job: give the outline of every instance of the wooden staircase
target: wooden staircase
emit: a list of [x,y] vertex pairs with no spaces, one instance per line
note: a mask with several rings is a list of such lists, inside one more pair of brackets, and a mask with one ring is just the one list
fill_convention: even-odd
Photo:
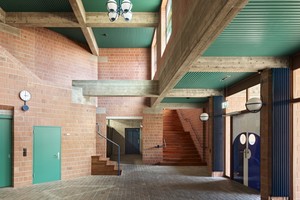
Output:
[[[109,160],[109,158],[100,158],[100,156],[96,155],[98,156],[91,156],[91,175],[118,175],[118,168],[117,163],[118,162]],[[120,170],[120,176],[121,174],[122,170]]]
[[184,131],[176,110],[165,110],[163,118],[163,137],[166,143],[166,147],[164,147],[163,152],[163,161],[159,164],[164,165],[172,165],[191,166],[195,166],[206,165],[206,163],[202,161],[198,152],[191,137],[189,132]]

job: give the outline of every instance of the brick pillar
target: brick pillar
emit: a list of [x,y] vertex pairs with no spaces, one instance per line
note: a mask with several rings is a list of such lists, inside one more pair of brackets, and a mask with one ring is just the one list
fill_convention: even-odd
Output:
[[[96,123],[98,123],[100,127],[100,131],[101,135],[105,136],[106,138],[107,134],[106,116],[106,109],[101,108],[97,108],[96,121]],[[106,157],[107,145],[107,144],[106,140],[98,135],[97,130],[96,131],[96,154],[101,156],[102,157]]]
[[224,120],[222,116],[223,112],[222,107],[222,103],[224,99],[221,95],[217,97],[211,97],[209,100],[209,115],[210,117],[208,121],[209,144],[209,150],[208,167],[209,171],[211,171],[212,176],[223,176],[224,170]]
[[288,199],[290,195],[290,166],[292,166],[290,160],[291,153],[290,146],[289,109],[289,100],[290,96],[289,94],[290,82],[289,78],[290,74],[288,69],[273,69],[271,70],[265,70],[261,75],[261,92],[264,105],[261,111],[261,186],[261,199],[265,200],[270,199]]
[[144,113],[142,125],[143,124],[142,132],[143,144],[143,162],[146,164],[156,164],[160,163],[163,159],[163,148],[156,148],[157,145],[162,145],[163,143],[163,114],[145,114]]

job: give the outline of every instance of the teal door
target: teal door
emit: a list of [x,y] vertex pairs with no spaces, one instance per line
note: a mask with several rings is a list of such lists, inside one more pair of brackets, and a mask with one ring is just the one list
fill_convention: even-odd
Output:
[[33,184],[41,183],[59,180],[61,179],[61,127],[47,127],[37,126],[34,127],[33,148]]
[[0,115],[0,187],[7,187],[12,185],[12,181],[11,164],[11,142],[12,122],[12,116]]

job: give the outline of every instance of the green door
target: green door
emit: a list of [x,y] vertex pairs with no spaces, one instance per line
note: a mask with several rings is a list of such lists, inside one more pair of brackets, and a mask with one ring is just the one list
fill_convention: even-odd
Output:
[[7,187],[12,185],[11,160],[11,141],[12,121],[12,116],[0,115],[0,187]]
[[53,181],[60,180],[61,178],[61,127],[50,127],[34,126],[33,149],[33,184]]

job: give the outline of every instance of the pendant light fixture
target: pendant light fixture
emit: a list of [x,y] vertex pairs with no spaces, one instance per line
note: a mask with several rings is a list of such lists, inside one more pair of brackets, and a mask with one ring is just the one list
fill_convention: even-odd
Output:
[[118,0],[118,4],[116,0],[108,0],[107,3],[107,8],[109,20],[112,22],[116,21],[120,15],[126,20],[124,21],[130,21],[132,18],[132,14],[131,10],[132,8],[132,4],[130,0],[123,0],[121,4],[121,0]]

